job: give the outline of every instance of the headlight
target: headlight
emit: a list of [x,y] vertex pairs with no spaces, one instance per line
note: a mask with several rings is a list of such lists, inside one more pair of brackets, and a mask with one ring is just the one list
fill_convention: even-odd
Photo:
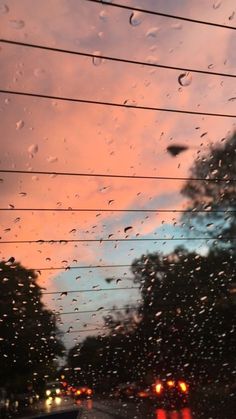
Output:
[[61,398],[60,397],[56,397],[55,400],[56,405],[60,405],[61,403]]
[[61,393],[61,390],[60,389],[56,389],[56,393],[57,395]]
[[50,396],[51,392],[51,390],[46,390],[46,395],[49,396]]

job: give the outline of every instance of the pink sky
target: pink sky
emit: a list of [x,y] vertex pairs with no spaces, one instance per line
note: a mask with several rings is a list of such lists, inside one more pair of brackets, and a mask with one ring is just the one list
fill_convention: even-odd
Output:
[[[1,167],[34,170],[178,176],[186,176],[199,150],[207,150],[210,144],[232,133],[235,128],[235,119],[194,116],[114,108],[20,97],[1,94],[1,151]],[[138,15],[139,25],[133,27],[129,23],[130,12],[81,0],[62,0],[39,2],[13,1],[0,1],[0,22],[2,38],[92,53],[98,51],[102,54],[179,66],[205,69],[233,73],[236,62],[235,56],[236,46],[234,31],[186,23],[143,14]],[[110,62],[103,60],[94,65],[91,59],[1,44],[1,88],[123,103],[127,101],[141,105],[227,113],[235,113],[235,102],[228,100],[236,95],[234,79],[192,74],[192,84],[181,88],[178,82],[179,72]],[[0,206],[31,207],[124,208],[181,208],[186,204],[179,193],[182,183],[178,181],[154,181],[96,178],[58,177],[26,175],[2,175]],[[107,238],[109,234],[124,238],[123,228],[132,223],[134,234],[153,236],[164,220],[165,225],[172,224],[173,214],[161,216],[125,215],[121,213],[96,215],[88,213],[26,213],[9,212],[1,214],[1,240],[26,239]],[[126,247],[107,245],[53,245],[1,246],[1,256],[6,259],[13,256],[28,267],[61,266],[64,259],[68,264],[131,263],[134,257],[154,248],[132,243]],[[191,1],[146,1],[136,0],[125,4],[227,24],[235,25],[235,18],[229,20],[235,5],[233,0],[219,2]],[[45,273],[39,282],[49,290],[87,287],[88,275],[79,282],[65,274],[61,280]],[[166,147],[173,143],[187,144],[190,150],[173,159],[166,151]],[[103,294],[104,306],[124,304],[124,296]],[[82,298],[86,308],[97,307],[97,298],[90,295]],[[105,285],[102,275],[94,273],[91,284]],[[50,302],[56,309],[60,303],[65,311],[70,305],[69,296],[66,301]],[[108,200],[114,200],[111,206]]]

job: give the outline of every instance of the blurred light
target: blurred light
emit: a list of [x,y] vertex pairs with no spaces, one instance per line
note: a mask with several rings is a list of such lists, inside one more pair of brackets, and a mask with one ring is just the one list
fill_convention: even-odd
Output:
[[77,395],[81,395],[81,391],[79,390],[77,390],[76,393]]
[[160,394],[160,393],[162,389],[162,386],[160,383],[156,384],[155,388],[156,392],[156,393]]
[[182,418],[183,419],[192,419],[192,415],[190,410],[189,408],[185,408],[181,410]]
[[61,398],[60,397],[56,397],[55,400],[56,405],[60,405],[61,403]]
[[92,390],[90,389],[88,389],[87,392],[88,395],[91,395],[92,394]]
[[61,392],[60,389],[56,389],[56,393],[58,396]]
[[46,390],[46,395],[49,396],[50,396],[51,392],[50,390]]
[[156,419],[167,419],[167,414],[165,410],[161,409],[157,409],[156,412]]
[[46,406],[50,406],[52,402],[52,397],[49,397],[47,398],[45,404],[46,402]]
[[92,410],[93,406],[93,401],[92,400],[88,400],[87,403],[87,408],[88,410]]
[[187,387],[185,383],[183,382],[179,382],[179,385],[181,389],[183,392],[187,392]]
[[173,382],[175,381],[169,380],[171,381],[167,381],[167,385],[170,387],[173,387],[175,383]]

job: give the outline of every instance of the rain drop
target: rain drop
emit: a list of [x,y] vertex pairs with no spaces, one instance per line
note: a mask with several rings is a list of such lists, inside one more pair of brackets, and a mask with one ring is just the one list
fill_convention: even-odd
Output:
[[182,29],[182,25],[179,23],[174,23],[174,25],[173,23],[171,27],[174,29],[178,30]]
[[3,14],[7,14],[9,12],[9,8],[6,4],[2,4],[1,6],[0,4],[0,13]]
[[29,154],[32,154],[33,155],[37,153],[38,151],[38,146],[37,144],[33,144],[29,146],[28,149]]
[[129,23],[133,26],[137,26],[141,24],[142,22],[142,13],[137,11],[133,12],[132,12],[129,19]]
[[25,26],[25,22],[22,20],[10,20],[10,24],[12,28],[17,29],[21,29]]
[[16,122],[16,129],[19,130],[23,128],[24,126],[25,125],[23,120],[20,120]]
[[130,232],[133,228],[132,226],[128,226],[124,228],[124,233]]
[[157,27],[152,27],[154,28],[150,28],[146,33],[146,37],[149,38],[156,38],[158,31],[159,33],[159,28]]
[[54,156],[49,156],[47,159],[48,162],[50,163],[54,163],[58,161],[58,158]]
[[93,55],[94,53],[94,55],[92,59],[93,64],[94,66],[98,66],[101,65],[102,61],[102,58],[100,57],[101,55],[101,51],[94,51]]
[[99,14],[99,18],[104,21],[107,19],[108,15],[106,11],[104,10],[102,10]]
[[192,77],[190,73],[188,72],[184,73],[181,73],[178,78],[178,81],[180,85],[185,87],[190,85],[192,81]]
[[40,68],[38,68],[34,69],[34,73],[33,71],[34,76],[38,77],[42,76],[45,72],[44,70]]
[[219,8],[221,5],[221,1],[216,1],[213,5],[213,9],[215,9],[215,10]]

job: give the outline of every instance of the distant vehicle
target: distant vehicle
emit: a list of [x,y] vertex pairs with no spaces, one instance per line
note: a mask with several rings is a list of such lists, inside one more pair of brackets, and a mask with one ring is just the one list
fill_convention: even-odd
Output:
[[77,399],[88,399],[92,397],[93,395],[93,390],[90,388],[86,386],[82,386],[84,387],[79,387],[74,389],[73,394],[74,398]]
[[188,404],[189,396],[189,385],[185,381],[181,380],[175,380],[169,379],[167,380],[157,381],[149,387],[139,390],[137,394],[140,399],[148,399],[153,401],[159,405],[166,407],[170,407],[183,406]]
[[57,397],[61,397],[63,394],[63,390],[62,386],[60,382],[54,381],[56,382],[51,382],[47,384],[46,388],[45,393],[46,398],[50,398],[52,399]]
[[124,399],[133,399],[136,397],[138,390],[136,383],[124,383],[119,385],[118,385],[114,391],[113,395],[114,395],[115,398]]

